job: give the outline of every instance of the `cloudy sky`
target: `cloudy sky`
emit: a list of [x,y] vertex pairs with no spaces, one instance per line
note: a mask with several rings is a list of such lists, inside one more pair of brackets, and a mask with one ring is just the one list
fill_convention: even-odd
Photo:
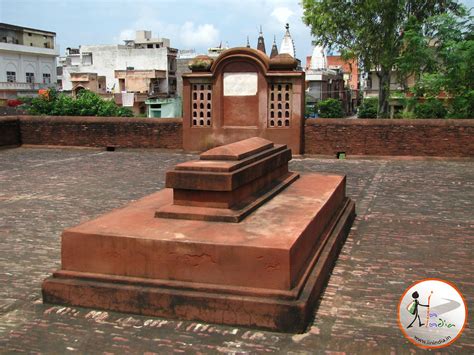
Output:
[[199,52],[206,52],[208,47],[228,42],[229,46],[244,46],[248,35],[252,46],[256,46],[259,25],[262,25],[268,52],[275,34],[279,46],[285,31],[284,26],[286,22],[290,23],[290,31],[295,41],[297,56],[302,58],[311,52],[311,41],[310,30],[301,22],[302,10],[297,1],[280,0],[106,0],[0,0],[0,22],[53,31],[57,33],[57,40],[62,55],[66,47],[76,47],[81,44],[105,44],[122,43],[123,39],[134,38],[134,31],[140,29],[153,30],[153,36],[170,37],[172,46],[179,49],[195,49]]
[[[228,42],[230,47],[245,45],[247,36],[249,36],[252,47],[256,47],[259,26],[262,25],[268,52],[275,35],[279,46],[285,31],[284,26],[287,21],[290,25],[290,29],[296,45],[296,56],[301,59],[312,52],[310,30],[301,22],[302,10],[298,0],[140,0],[0,0],[0,22],[53,31],[57,33],[57,41],[62,55],[66,47],[76,47],[82,44],[106,44],[123,43],[122,39],[133,39],[135,30],[144,29],[153,31],[153,35],[170,38],[172,46],[179,49],[194,49],[198,52],[206,52],[208,47]],[[470,7],[474,6],[474,0],[462,0]]]

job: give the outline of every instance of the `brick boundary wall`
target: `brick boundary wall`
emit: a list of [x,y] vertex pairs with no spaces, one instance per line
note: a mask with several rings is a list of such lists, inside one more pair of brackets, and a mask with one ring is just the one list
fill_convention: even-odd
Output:
[[461,119],[457,120],[439,119],[420,119],[416,120],[388,119],[307,119],[305,129],[305,154],[326,155],[336,156],[338,152],[343,152],[347,155],[400,156],[427,156],[450,157],[474,157],[474,119]]
[[36,116],[20,116],[20,123],[22,144],[99,147],[106,147],[111,146],[121,148],[155,148],[182,149],[182,118],[162,119],[112,117],[75,117],[53,116],[44,117]]
[[[454,120],[438,119],[411,120],[367,119],[307,119],[305,129],[305,154],[336,156],[340,151],[348,155],[403,156],[474,157],[474,120]],[[182,149],[182,118],[162,119],[108,117],[25,116],[0,116],[0,146],[14,146],[19,144],[100,147],[113,146],[119,148],[151,148]]]
[[21,144],[20,127],[20,120],[16,117],[0,117],[0,146],[17,146]]

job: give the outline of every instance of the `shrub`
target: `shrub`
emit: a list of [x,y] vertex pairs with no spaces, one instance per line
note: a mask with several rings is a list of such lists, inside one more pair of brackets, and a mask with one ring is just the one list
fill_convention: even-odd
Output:
[[344,117],[344,111],[343,113],[342,103],[338,100],[332,98],[328,98],[328,99],[318,102],[317,106],[317,110],[320,118],[339,118]]
[[474,118],[474,90],[469,90],[466,94],[462,96],[458,96],[454,98],[449,108],[448,118]]
[[364,99],[358,110],[358,118],[377,118],[378,106],[378,98],[367,98],[365,99]]
[[416,117],[414,113],[415,112],[405,109],[401,112],[400,117],[400,118],[405,119],[412,119],[416,118]]
[[59,94],[54,90],[49,90],[46,95],[41,95],[31,100],[27,107],[29,113],[35,115],[75,116],[114,116],[129,117],[133,116],[133,112],[128,108],[117,106],[114,101],[102,99],[98,94],[85,90],[79,92],[76,99],[64,94]]
[[414,110],[414,114],[416,118],[445,118],[447,113],[445,108],[440,100],[434,98],[430,98],[424,102],[416,104]]
[[119,108],[117,106],[114,102],[110,100],[111,101],[105,101],[99,105],[97,112],[97,116],[118,116],[118,112]]
[[119,107],[118,110],[117,116],[124,117],[133,117],[133,112],[130,108],[126,107]]
[[33,97],[23,96],[19,96],[17,99],[22,102],[23,105],[28,106],[31,102],[33,99]]
[[33,115],[52,115],[52,112],[54,108],[54,101],[53,101],[46,97],[42,96],[37,96],[39,97],[36,97],[32,100],[27,108],[28,113],[32,114]]
[[68,115],[73,116],[78,115],[76,108],[74,99],[72,97],[65,95],[58,95],[51,110],[50,114],[59,116],[62,115]]

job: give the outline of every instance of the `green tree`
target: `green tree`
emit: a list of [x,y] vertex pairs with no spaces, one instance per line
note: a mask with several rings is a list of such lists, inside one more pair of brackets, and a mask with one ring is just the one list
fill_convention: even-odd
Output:
[[463,11],[463,7],[456,0],[348,0],[344,1],[330,0],[303,0],[302,4],[304,11],[303,21],[311,27],[311,32],[315,37],[317,42],[329,48],[336,47],[345,58],[358,58],[366,71],[375,69],[380,82],[378,111],[380,116],[384,117],[388,116],[388,102],[390,91],[390,75],[402,48],[404,30],[414,22],[424,25],[427,19],[434,15],[450,12],[459,13]]
[[425,102],[416,104],[414,110],[414,114],[416,118],[445,118],[447,113],[445,108],[440,100],[434,98],[430,98]]
[[472,62],[474,55],[474,28],[473,17],[467,16],[455,16],[451,14],[442,14],[430,18],[423,27],[419,26],[413,26],[407,30],[404,40],[404,45],[396,64],[402,78],[412,75],[415,77],[415,85],[413,89],[414,96],[431,98],[438,96],[442,91],[452,98],[448,116],[454,118],[473,118],[474,96],[474,66]]

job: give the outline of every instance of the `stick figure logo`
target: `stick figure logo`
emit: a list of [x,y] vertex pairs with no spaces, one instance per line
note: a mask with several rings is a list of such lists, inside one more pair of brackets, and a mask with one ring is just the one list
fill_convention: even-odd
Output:
[[398,309],[398,320],[400,329],[406,338],[416,345],[423,348],[441,348],[449,345],[455,341],[461,334],[465,326],[467,319],[467,308],[463,296],[455,286],[449,282],[437,279],[425,279],[414,284],[407,289],[402,296],[399,302]]

